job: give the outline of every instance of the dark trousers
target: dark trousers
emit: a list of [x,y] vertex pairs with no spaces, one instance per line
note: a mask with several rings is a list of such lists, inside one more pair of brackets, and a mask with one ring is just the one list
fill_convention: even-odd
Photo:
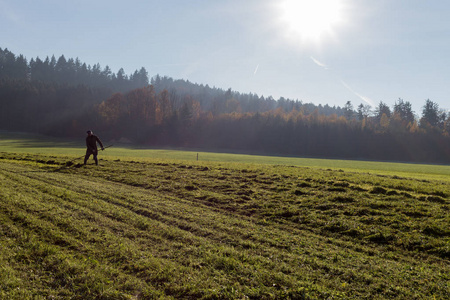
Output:
[[86,165],[87,161],[92,153],[93,156],[93,160],[94,159],[96,165],[98,165],[98,161],[97,157],[98,151],[97,149],[94,150],[88,149],[87,148],[86,153],[84,160],[84,164]]

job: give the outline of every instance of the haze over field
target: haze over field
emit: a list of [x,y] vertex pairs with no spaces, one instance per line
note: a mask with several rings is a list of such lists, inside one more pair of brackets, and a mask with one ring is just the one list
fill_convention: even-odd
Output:
[[449,294],[450,220],[450,139],[449,65],[450,1],[425,0],[147,0],[111,1],[0,0],[0,101],[0,299],[375,299],[447,299]]
[[0,26],[7,29],[0,32],[1,46],[25,55],[27,59],[50,56],[78,57],[89,64],[109,65],[114,73],[123,67],[127,73],[145,66],[150,76],[157,74],[242,92],[250,92],[276,98],[283,97],[321,104],[344,106],[348,100],[356,106],[361,103],[375,106],[382,101],[392,106],[399,97],[411,103],[415,112],[419,114],[427,98],[448,110],[450,50],[448,39],[450,31],[450,1],[393,0],[372,1],[366,0],[276,1],[272,0],[228,1],[89,1],[81,0],[76,2],[58,1],[0,0]]

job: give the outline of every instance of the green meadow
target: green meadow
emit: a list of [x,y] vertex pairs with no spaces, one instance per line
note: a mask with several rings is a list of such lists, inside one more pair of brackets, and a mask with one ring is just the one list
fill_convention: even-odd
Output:
[[[444,180],[450,180],[450,165],[436,165],[401,163],[366,161],[308,158],[286,157],[254,155],[208,152],[178,149],[154,149],[139,147],[108,141],[103,144],[111,147],[100,153],[100,157],[109,158],[132,158],[138,160],[171,160],[228,163],[233,164],[243,164],[241,163],[298,166],[331,169],[340,169],[348,171],[367,172],[397,176],[402,175],[417,178],[432,178]],[[80,136],[79,140],[62,140],[45,136],[33,135],[21,133],[0,132],[0,151],[65,156],[82,163],[82,158],[74,159],[78,157],[82,157],[85,152],[84,136]]]
[[450,166],[260,156],[175,150],[145,149],[105,142],[105,146],[114,145],[99,153],[100,165],[94,166],[92,159],[83,167],[84,137],[77,141],[62,141],[44,137],[2,132],[0,138],[0,299],[448,299],[450,295]]

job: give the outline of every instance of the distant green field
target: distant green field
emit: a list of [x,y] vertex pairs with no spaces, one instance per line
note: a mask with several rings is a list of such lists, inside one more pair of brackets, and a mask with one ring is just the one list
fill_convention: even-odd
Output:
[[[340,169],[348,171],[363,172],[419,178],[431,178],[450,181],[450,165],[436,165],[366,161],[286,157],[222,153],[168,149],[151,149],[110,142],[104,142],[105,146],[114,145],[101,153],[99,157],[125,159],[135,159],[144,160],[148,158],[164,160],[196,161],[209,162],[240,163],[299,166],[330,169]],[[79,140],[64,140],[42,136],[18,133],[0,132],[0,152],[13,152],[43,154],[78,157],[83,156],[85,149],[84,136],[80,136]]]

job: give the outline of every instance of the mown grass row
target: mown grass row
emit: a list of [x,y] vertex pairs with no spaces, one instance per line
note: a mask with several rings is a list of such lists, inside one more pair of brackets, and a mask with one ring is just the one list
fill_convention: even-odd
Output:
[[145,161],[117,160],[102,160],[99,167],[74,164],[67,158],[38,155],[2,153],[0,159],[0,299],[149,299],[153,298],[218,299],[250,298],[255,299],[323,299],[332,298],[375,299],[445,299],[449,296],[450,190],[446,181],[413,179],[390,176],[296,167],[150,160]]

